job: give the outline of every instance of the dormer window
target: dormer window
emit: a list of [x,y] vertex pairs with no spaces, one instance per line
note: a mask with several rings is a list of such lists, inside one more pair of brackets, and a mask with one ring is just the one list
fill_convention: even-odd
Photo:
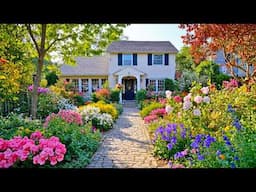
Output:
[[123,54],[123,65],[132,65],[132,54]]
[[154,54],[153,57],[153,64],[160,65],[164,64],[163,63],[163,54]]

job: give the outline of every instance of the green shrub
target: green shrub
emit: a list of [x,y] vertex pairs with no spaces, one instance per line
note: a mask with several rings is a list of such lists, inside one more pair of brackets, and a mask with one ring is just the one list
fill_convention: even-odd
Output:
[[141,106],[141,102],[145,100],[147,96],[147,91],[143,89],[142,89],[138,91],[137,90],[136,96],[135,96],[137,104],[140,106]]
[[165,79],[164,83],[165,87],[165,90],[176,91],[180,90],[179,89],[178,82],[174,80],[170,79],[166,78],[168,79]]
[[47,94],[40,94],[38,101],[38,108],[37,115],[39,119],[45,119],[49,114],[53,113],[57,113],[58,111],[58,103],[59,97],[54,94],[49,93]]
[[123,105],[121,104],[115,103],[111,104],[117,109],[119,115],[122,114],[123,110]]
[[96,93],[95,92],[91,94],[91,98],[92,102],[96,103],[97,102],[100,100],[98,99]]
[[25,119],[19,116],[18,114],[10,113],[9,116],[5,117],[0,117],[0,138],[6,139],[10,139],[17,135],[24,136],[29,136],[33,131],[41,129],[42,125],[40,121],[36,120],[30,120],[27,118]]
[[57,75],[56,76],[56,72],[51,72],[45,75],[47,76],[45,77],[47,81],[47,86],[50,86],[55,84],[58,80],[59,79]]
[[84,126],[82,127],[75,124],[69,124],[59,118],[56,118],[49,122],[48,126],[45,131],[45,135],[51,137],[49,136],[54,136],[59,137],[61,142],[66,145],[67,151],[64,160],[55,167],[70,168],[83,168],[89,163],[92,156],[97,149],[99,144],[100,139],[100,135],[99,131],[94,131],[88,126]]
[[76,95],[73,97],[74,103],[76,106],[80,106],[84,105],[85,101],[86,100],[82,97],[84,96]]
[[214,82],[215,84],[217,88],[217,89],[221,89],[222,87],[222,82],[225,81],[229,81],[232,77],[228,75],[220,73],[220,74],[214,76],[212,80],[213,84]]
[[163,104],[155,102],[152,102],[152,103],[147,106],[148,107],[143,108],[140,112],[141,117],[143,118],[149,115],[152,110],[160,108],[163,108],[164,106]]
[[113,102],[119,102],[119,98],[120,92],[119,90],[113,89],[112,91],[111,89],[110,96],[110,101]]

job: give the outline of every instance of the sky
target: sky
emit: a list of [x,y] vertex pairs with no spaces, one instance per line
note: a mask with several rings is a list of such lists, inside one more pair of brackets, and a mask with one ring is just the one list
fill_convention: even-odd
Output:
[[185,34],[185,30],[178,28],[178,24],[132,24],[130,25],[124,29],[124,36],[128,36],[128,40],[147,41],[170,41],[179,51],[183,45],[182,41],[181,36]]

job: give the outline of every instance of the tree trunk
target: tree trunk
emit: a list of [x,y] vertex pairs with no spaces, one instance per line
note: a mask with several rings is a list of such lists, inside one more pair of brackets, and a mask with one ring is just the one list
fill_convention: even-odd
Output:
[[36,75],[35,79],[33,83],[32,100],[31,110],[32,118],[32,119],[36,119],[37,117],[37,113],[38,97],[38,93],[37,91],[41,81],[41,76],[43,65],[45,53],[45,47],[46,29],[46,24],[42,24],[41,39],[40,47],[38,53],[39,57],[38,58],[38,62],[36,68]]

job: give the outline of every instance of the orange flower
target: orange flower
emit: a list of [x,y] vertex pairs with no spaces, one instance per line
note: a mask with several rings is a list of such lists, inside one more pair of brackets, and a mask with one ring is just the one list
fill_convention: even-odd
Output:
[[8,61],[6,59],[0,58],[0,63],[6,63]]
[[225,159],[225,155],[221,154],[220,156],[219,154],[220,159],[224,160]]

